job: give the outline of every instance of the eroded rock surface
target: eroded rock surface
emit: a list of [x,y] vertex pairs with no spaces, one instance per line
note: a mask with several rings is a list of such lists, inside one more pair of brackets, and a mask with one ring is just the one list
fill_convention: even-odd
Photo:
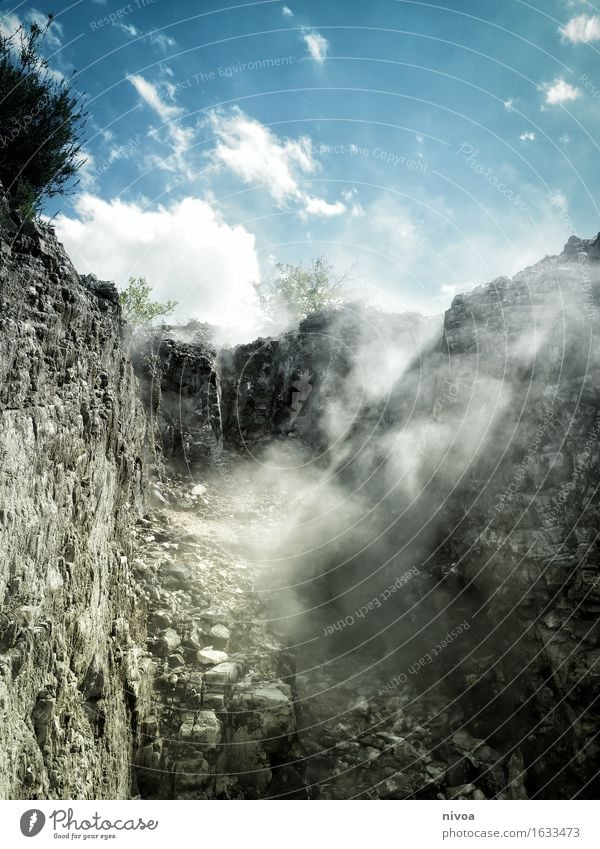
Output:
[[121,347],[118,299],[114,286],[77,275],[50,228],[13,220],[4,206],[0,223],[0,798],[113,798],[130,796],[132,754],[137,731],[137,718],[146,688],[143,608],[131,587],[131,528],[141,510],[143,487],[142,457],[146,423],[133,372]]

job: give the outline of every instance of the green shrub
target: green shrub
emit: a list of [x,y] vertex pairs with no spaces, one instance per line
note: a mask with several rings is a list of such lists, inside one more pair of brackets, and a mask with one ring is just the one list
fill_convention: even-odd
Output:
[[340,305],[347,299],[348,294],[344,289],[345,277],[332,279],[331,266],[324,258],[320,257],[312,261],[310,268],[306,269],[301,265],[295,265],[279,263],[276,265],[277,273],[271,278],[254,283],[254,288],[261,308],[266,318],[273,323],[284,321],[298,322],[310,314],[328,308]]
[[177,301],[170,301],[163,303],[151,300],[152,288],[145,278],[130,277],[127,288],[120,293],[120,301],[124,317],[128,324],[135,330],[150,326],[158,317],[166,316],[173,312],[177,305]]
[[64,193],[83,162],[80,156],[83,130],[87,116],[82,106],[83,96],[72,91],[72,80],[60,79],[48,69],[48,62],[40,53],[40,46],[52,23],[52,16],[48,16],[48,24],[43,28],[34,23],[27,31],[21,27],[11,35],[0,32],[0,179],[8,196],[10,206],[28,216],[38,212],[44,198]]

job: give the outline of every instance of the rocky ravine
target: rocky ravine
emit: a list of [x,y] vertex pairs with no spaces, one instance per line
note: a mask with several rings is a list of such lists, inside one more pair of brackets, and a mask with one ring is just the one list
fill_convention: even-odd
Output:
[[[156,400],[154,425],[176,467],[185,472],[208,460],[219,471],[221,442],[232,456],[250,457],[253,468],[279,467],[280,474],[251,474],[245,486],[258,497],[281,479],[294,520],[282,516],[277,534],[262,537],[261,590],[269,616],[283,627],[296,659],[296,710],[306,796],[332,798],[505,798],[594,796],[598,776],[598,507],[600,353],[598,349],[600,241],[571,238],[560,256],[547,258],[510,279],[502,278],[455,299],[440,328],[418,317],[388,317],[356,308],[310,317],[295,334],[218,352],[203,338],[182,344],[174,333],[152,340],[146,353],[145,390]],[[316,468],[316,479],[288,469]],[[388,588],[412,575],[393,597]],[[267,564],[276,558],[283,580]]]
[[185,343],[169,332],[148,340],[129,362],[114,287],[77,274],[49,229],[16,221],[3,206],[0,235],[0,418],[0,583],[0,796],[7,798],[504,798],[594,796],[598,749],[597,516],[599,354],[596,341],[600,242],[569,241],[562,255],[455,299],[441,326],[415,316],[386,316],[356,308],[310,317],[296,333],[216,353],[205,333]]

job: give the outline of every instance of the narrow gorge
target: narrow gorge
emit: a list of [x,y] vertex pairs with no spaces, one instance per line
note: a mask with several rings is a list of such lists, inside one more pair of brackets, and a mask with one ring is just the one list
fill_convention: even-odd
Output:
[[597,794],[600,584],[598,578],[600,359],[597,336],[600,299],[600,239],[570,239],[560,255],[457,296],[441,319],[389,314],[355,304],[310,315],[294,332],[220,349],[207,325],[167,327],[133,337],[123,322],[115,286],[77,273],[50,226],[18,220],[0,198],[0,797],[7,799],[478,799],[593,798]]

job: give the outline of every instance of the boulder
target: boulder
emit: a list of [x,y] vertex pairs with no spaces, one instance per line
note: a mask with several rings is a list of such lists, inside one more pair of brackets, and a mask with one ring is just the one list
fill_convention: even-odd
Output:
[[228,660],[228,656],[226,652],[214,649],[210,646],[204,648],[197,653],[197,659],[200,664],[208,666],[212,666],[223,663]]
[[166,657],[174,653],[178,649],[181,644],[181,639],[178,633],[173,628],[167,628],[159,638],[156,647],[156,653],[162,657]]
[[214,711],[212,710],[202,710],[194,714],[187,714],[181,726],[179,734],[181,740],[209,749],[214,748],[219,744],[221,738],[221,725]]
[[209,636],[217,641],[222,642],[227,642],[230,638],[230,632],[227,627],[222,624],[217,624],[212,626],[209,632]]
[[204,676],[207,684],[217,684],[222,685],[235,682],[239,678],[240,670],[238,664],[229,661],[218,664],[207,671]]

